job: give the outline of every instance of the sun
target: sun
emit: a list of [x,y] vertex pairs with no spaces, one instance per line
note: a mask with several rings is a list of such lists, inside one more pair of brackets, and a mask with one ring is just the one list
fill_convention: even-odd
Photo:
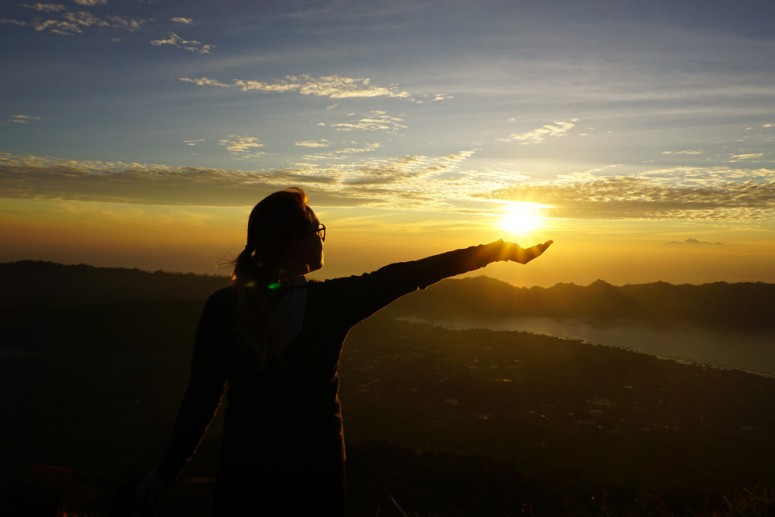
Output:
[[542,213],[544,205],[528,202],[514,202],[507,205],[500,219],[499,224],[501,228],[510,234],[515,235],[526,235],[542,227],[544,220]]

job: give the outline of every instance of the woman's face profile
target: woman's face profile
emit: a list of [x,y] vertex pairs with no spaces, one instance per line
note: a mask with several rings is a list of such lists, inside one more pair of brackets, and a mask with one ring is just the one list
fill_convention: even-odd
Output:
[[310,207],[308,207],[310,223],[309,227],[300,240],[300,244],[299,248],[303,261],[307,266],[308,272],[316,271],[322,268],[324,264],[324,251],[323,238],[317,233],[320,226],[319,220]]

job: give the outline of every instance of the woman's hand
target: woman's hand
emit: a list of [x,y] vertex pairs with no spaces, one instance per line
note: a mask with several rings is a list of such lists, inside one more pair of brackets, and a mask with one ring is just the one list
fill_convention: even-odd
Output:
[[521,248],[518,244],[511,242],[504,242],[501,260],[505,260],[517,262],[521,264],[526,264],[532,260],[540,256],[547,248],[553,244],[553,240],[549,240],[541,244],[537,244],[528,248]]
[[158,503],[160,490],[168,485],[160,477],[156,470],[153,470],[139,483],[135,491],[134,501],[135,505],[138,509],[147,510],[155,508],[156,504]]

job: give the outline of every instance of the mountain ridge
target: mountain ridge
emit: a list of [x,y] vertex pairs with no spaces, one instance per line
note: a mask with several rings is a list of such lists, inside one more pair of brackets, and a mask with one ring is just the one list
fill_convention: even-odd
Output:
[[664,282],[615,286],[599,279],[587,286],[563,283],[549,288],[537,287],[518,287],[487,277],[473,277],[439,282],[420,292],[412,293],[395,302],[386,309],[387,314],[425,318],[506,317],[581,317],[593,320],[636,320],[655,325],[689,324],[712,327],[737,327],[741,329],[768,329],[775,328],[771,310],[775,305],[775,284],[718,282],[698,285],[688,284],[675,285]]
[[192,300],[204,300],[214,291],[229,284],[229,277],[188,273],[171,273],[158,270],[151,272],[133,268],[111,267],[100,267],[84,264],[66,265],[47,261],[26,260],[0,264],[0,307],[53,305],[53,306],[163,299]]
[[[771,316],[775,301],[775,285],[762,282],[683,284],[660,282],[615,286],[600,278],[586,286],[569,283],[559,283],[551,287],[520,287],[486,276],[444,280],[402,297],[380,313],[384,317],[413,316],[422,318],[509,317],[581,317],[597,320],[626,319],[643,321],[652,324],[694,324],[713,327],[775,328],[775,320]],[[215,291],[230,284],[229,277],[189,273],[151,272],[138,269],[97,267],[84,264],[66,265],[51,262],[27,260],[0,264],[0,307],[51,305],[55,306],[149,300],[204,300]]]

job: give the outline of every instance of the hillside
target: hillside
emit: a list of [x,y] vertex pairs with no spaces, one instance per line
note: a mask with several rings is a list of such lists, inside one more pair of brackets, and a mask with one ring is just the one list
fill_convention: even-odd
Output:
[[430,319],[475,316],[498,316],[509,317],[528,316],[581,317],[598,320],[627,319],[654,325],[675,324],[687,324],[745,329],[775,328],[775,319],[772,315],[775,304],[775,284],[757,283],[728,283],[722,282],[698,285],[675,285],[663,282],[647,284],[616,286],[598,280],[587,286],[561,283],[549,288],[533,287],[517,287],[491,278],[481,277],[446,280],[404,297],[393,304],[386,311],[391,317],[407,315]]
[[[401,515],[398,505],[411,515],[708,515],[747,489],[775,487],[771,458],[775,457],[775,379],[666,361],[628,351],[515,332],[453,331],[376,317],[355,327],[345,347],[341,368],[352,515]],[[142,475],[160,460],[186,380],[193,334],[202,301],[135,301],[77,306],[19,308],[0,311],[0,402],[6,415],[0,447],[0,515],[54,515],[57,508],[66,508],[76,515],[106,515],[112,494],[125,478]],[[221,425],[214,423],[199,453],[179,484],[164,496],[161,515],[208,515]]]
[[0,307],[43,305],[57,306],[89,303],[118,302],[137,300],[202,300],[218,289],[228,284],[228,277],[161,272],[148,272],[137,269],[117,268],[101,268],[83,264],[68,265],[39,261],[20,261],[0,264]]
[[[774,509],[775,379],[666,361],[624,350],[523,333],[480,330],[455,331],[395,320],[410,314],[425,319],[479,316],[529,316],[582,317],[602,321],[632,319],[651,324],[687,324],[730,329],[772,328],[773,284],[717,284],[675,286],[666,283],[614,286],[599,280],[588,286],[560,284],[550,288],[520,288],[486,277],[446,280],[405,297],[354,329],[346,344],[340,370],[348,441],[348,473],[352,515],[643,515],[706,515],[720,510],[736,516],[728,501],[759,499]],[[228,278],[26,261],[0,265],[0,402],[6,415],[0,447],[0,514],[12,516],[70,514],[107,515],[112,495],[126,478],[143,474],[160,460],[186,380],[195,325],[205,297],[228,283]],[[221,420],[214,422],[194,462],[161,502],[162,515],[209,515]]]

